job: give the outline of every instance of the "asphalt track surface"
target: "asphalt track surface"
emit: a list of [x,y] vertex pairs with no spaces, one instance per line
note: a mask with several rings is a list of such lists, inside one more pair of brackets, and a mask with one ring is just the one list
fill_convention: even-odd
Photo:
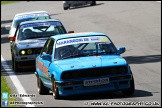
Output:
[[[10,78],[13,74],[9,74],[5,71],[12,71],[11,67],[11,56],[10,52],[9,41],[7,40],[8,32],[3,26],[10,24],[15,14],[22,12],[42,10],[45,10],[49,12],[52,18],[60,19],[67,30],[67,31],[72,30],[76,32],[82,32],[93,31],[102,32],[108,34],[117,47],[124,46],[126,47],[126,52],[122,56],[127,60],[131,67],[132,71],[134,75],[135,85],[135,92],[133,96],[126,97],[120,92],[116,92],[100,93],[77,96],[69,97],[59,100],[55,100],[51,94],[47,95],[39,95],[37,89],[37,85],[36,78],[33,71],[23,70],[23,72],[15,73],[19,81],[25,90],[27,94],[33,94],[36,96],[33,98],[29,98],[33,101],[42,101],[44,105],[33,105],[36,107],[102,107],[106,107],[115,106],[120,107],[129,102],[135,105],[131,106],[161,106],[161,3],[154,1],[97,1],[97,6],[85,6],[74,8],[67,10],[63,10],[63,5],[62,1],[35,1],[31,2],[21,1],[23,2],[13,3],[14,4],[1,5],[1,57],[3,57],[4,61],[0,60],[2,64],[7,63],[7,68],[1,65],[1,73],[3,73],[7,80],[9,85],[12,89],[15,94],[18,94],[18,90],[15,85]],[[25,101],[21,98],[17,98],[17,101]]]

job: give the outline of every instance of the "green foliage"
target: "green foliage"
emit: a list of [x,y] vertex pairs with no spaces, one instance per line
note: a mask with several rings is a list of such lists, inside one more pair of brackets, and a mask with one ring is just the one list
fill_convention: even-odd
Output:
[[21,2],[19,1],[1,1],[1,5],[6,4],[18,2]]
[[[8,85],[7,81],[4,76],[1,75],[1,107],[4,107],[2,106],[2,102],[3,98],[2,100],[2,94],[3,92],[7,92],[8,94],[8,99],[8,103],[15,101],[16,101],[16,98],[14,97],[10,97],[9,95],[14,93],[12,93],[12,90]],[[15,104],[12,105],[8,104],[7,108],[8,107],[19,107],[19,105],[13,105]]]

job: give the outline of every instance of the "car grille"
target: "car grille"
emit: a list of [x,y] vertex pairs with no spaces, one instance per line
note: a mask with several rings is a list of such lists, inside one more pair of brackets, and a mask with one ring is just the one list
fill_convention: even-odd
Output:
[[79,78],[94,77],[104,76],[109,75],[113,75],[124,74],[128,72],[127,69],[127,67],[125,66],[118,66],[114,67],[106,67],[98,68],[84,69],[80,70],[68,71],[63,72],[62,77],[61,75],[62,79],[70,79]]
[[[27,49],[23,49],[25,52],[25,54],[21,54],[21,52],[22,50],[19,51],[19,55],[24,56],[25,55],[29,55],[40,54],[40,53],[42,49],[42,47],[38,48],[33,48]],[[30,50],[30,51],[29,52],[29,50]]]

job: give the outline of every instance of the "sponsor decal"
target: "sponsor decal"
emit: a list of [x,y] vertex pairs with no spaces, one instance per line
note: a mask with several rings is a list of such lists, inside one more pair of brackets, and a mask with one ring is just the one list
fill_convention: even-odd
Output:
[[38,60],[38,69],[42,71],[44,74],[48,75],[48,68],[44,66],[45,65],[41,62],[40,61],[40,57]]
[[84,37],[74,38],[66,39],[58,40],[56,44],[56,48],[69,45],[81,43],[86,43],[101,42],[109,42],[107,37],[103,36],[96,36],[92,37]]
[[62,26],[60,22],[54,21],[53,22],[49,22],[37,23],[25,24],[20,27],[20,29],[26,28],[29,27],[33,27],[46,26],[54,25],[57,26]]
[[15,19],[28,18],[30,18],[31,16],[31,18],[43,16],[47,17],[49,15],[45,13],[40,13],[38,14],[29,14],[17,16]]

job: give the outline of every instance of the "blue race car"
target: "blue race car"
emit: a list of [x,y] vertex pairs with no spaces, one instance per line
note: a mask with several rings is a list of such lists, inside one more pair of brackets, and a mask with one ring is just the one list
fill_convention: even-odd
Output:
[[93,32],[81,32],[79,33],[74,33],[66,34],[51,36],[46,42],[40,54],[36,59],[36,70],[35,74],[37,78],[37,82],[38,90],[39,94],[48,94],[50,90],[53,92],[54,99],[57,99],[63,96],[67,96],[79,94],[91,93],[109,91],[122,91],[124,95],[130,95],[134,93],[135,89],[134,80],[132,72],[129,65],[124,58],[121,57],[120,54],[124,53],[126,49],[125,47],[120,47],[117,49],[111,40],[107,35],[103,33]]

